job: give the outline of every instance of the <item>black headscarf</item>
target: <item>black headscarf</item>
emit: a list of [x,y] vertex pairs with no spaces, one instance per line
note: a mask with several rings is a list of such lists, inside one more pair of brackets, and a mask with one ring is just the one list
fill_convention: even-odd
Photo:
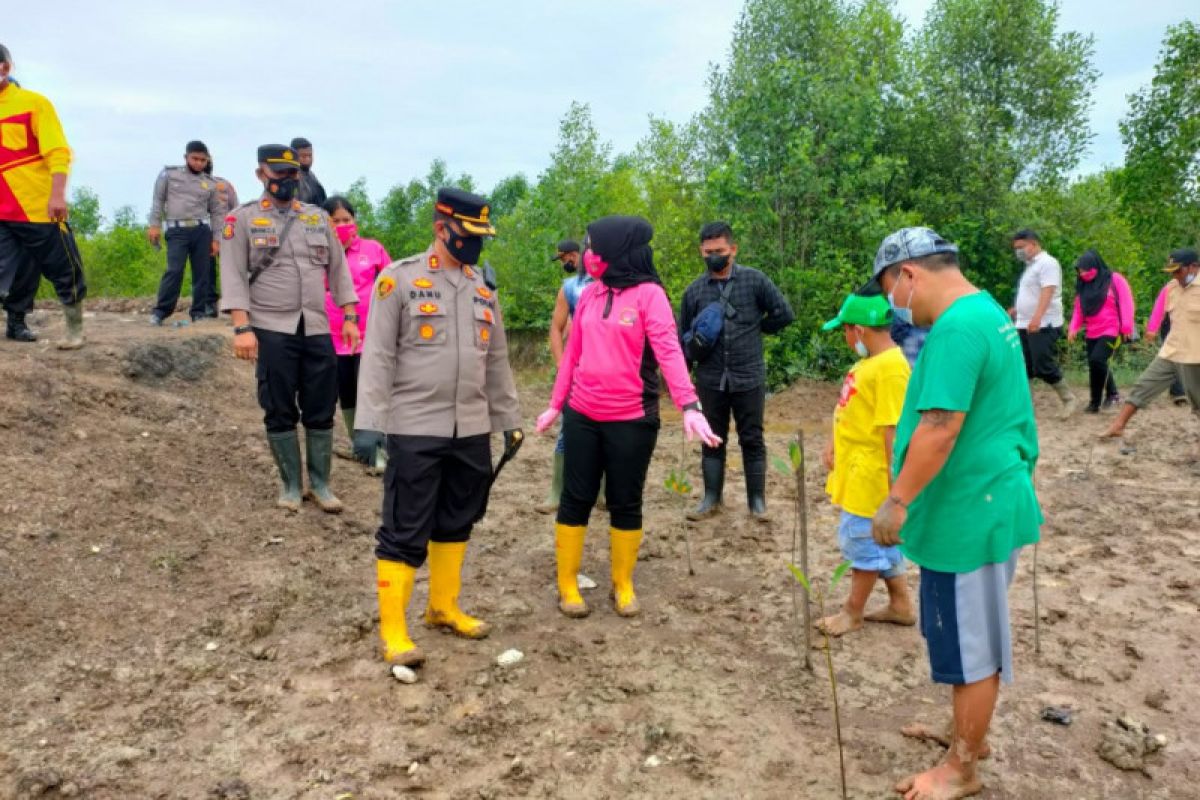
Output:
[[[1084,316],[1093,316],[1102,309],[1107,299],[1112,280],[1112,272],[1095,249],[1089,249],[1077,260],[1074,266],[1077,272],[1076,292]],[[1098,272],[1092,281],[1084,281],[1077,273],[1094,269]]]
[[649,244],[653,234],[653,228],[646,219],[636,216],[608,216],[595,221],[587,227],[591,250],[609,264],[600,281],[610,288],[622,289],[649,282],[661,284],[661,280],[654,267],[652,249]]

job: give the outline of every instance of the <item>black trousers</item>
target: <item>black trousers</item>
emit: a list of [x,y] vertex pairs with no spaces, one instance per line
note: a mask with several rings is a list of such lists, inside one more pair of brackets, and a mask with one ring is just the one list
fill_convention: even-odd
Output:
[[399,435],[387,435],[388,462],[383,479],[384,492],[381,525],[377,532],[376,557],[420,567],[425,561],[429,542],[463,542],[469,540],[475,521],[487,499],[492,468],[489,436],[485,434],[463,438]]
[[220,297],[219,284],[220,271],[219,266],[219,257],[211,259],[210,272],[210,277],[207,296],[204,306],[204,313],[209,316],[215,317],[219,316],[218,305]]
[[1060,383],[1063,377],[1059,363],[1058,355],[1059,341],[1062,336],[1062,327],[1042,327],[1034,333],[1022,328],[1018,331],[1029,379],[1039,378],[1051,386]]
[[642,528],[642,506],[644,486],[648,467],[657,439],[660,422],[656,416],[629,421],[599,422],[591,419],[567,406],[564,410],[562,432],[565,447],[563,487],[557,517],[558,523],[571,526],[586,525],[597,498],[602,475],[605,479],[606,500],[612,527],[623,530],[637,530]]
[[725,461],[731,414],[735,423],[744,465],[765,464],[766,452],[763,430],[766,388],[762,386],[743,391],[725,391],[698,386],[697,390],[705,416],[714,433],[723,440],[717,448],[703,447],[703,457]]
[[1099,406],[1103,398],[1111,398],[1117,396],[1118,390],[1110,368],[1110,360],[1115,350],[1116,337],[1107,336],[1086,339],[1086,350],[1089,369],[1090,389],[1090,403],[1094,406]]
[[[1170,395],[1173,399],[1186,398],[1186,392],[1181,380],[1177,378],[1172,384],[1170,388]],[[1171,323],[1170,314],[1165,314],[1162,321],[1159,332],[1160,340],[1165,341],[1171,330]]]
[[259,346],[259,353],[256,369],[258,401],[264,412],[264,423],[269,434],[292,431],[301,420],[305,428],[317,430],[332,429],[335,414],[337,393],[336,372],[336,358],[329,334],[305,336],[302,318],[295,334],[286,334],[254,327]]
[[346,355],[337,355],[337,364],[338,398],[340,407],[344,410],[352,410],[356,408],[357,385],[361,355],[357,353]]
[[167,228],[164,234],[167,247],[167,268],[160,282],[154,314],[164,319],[176,311],[186,265],[190,259],[192,273],[192,299],[191,316],[193,320],[204,316],[210,299],[212,276],[212,261],[211,257],[212,231],[207,223],[188,228]]
[[67,228],[56,223],[37,223],[0,221],[0,298],[4,298],[4,309],[11,313],[26,313],[32,308],[41,277],[45,277],[54,287],[60,303],[72,305],[82,301],[87,294],[80,253],[72,232]]

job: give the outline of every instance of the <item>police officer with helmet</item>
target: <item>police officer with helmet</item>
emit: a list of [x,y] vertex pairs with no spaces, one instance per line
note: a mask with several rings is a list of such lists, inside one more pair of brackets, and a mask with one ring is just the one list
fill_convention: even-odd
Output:
[[263,410],[268,439],[283,485],[276,505],[291,511],[299,511],[302,497],[301,459],[296,424],[301,421],[305,428],[308,486],[302,495],[330,514],[342,511],[342,505],[329,486],[337,389],[336,360],[325,310],[326,285],[346,314],[341,334],[352,349],[360,345],[356,293],[343,250],[325,211],[295,199],[301,167],[292,148],[274,144],[259,147],[257,175],[265,188],[260,198],[239,207],[225,218],[221,236],[222,310],[232,314],[235,356],[257,362],[258,399]]
[[490,433],[504,431],[507,453],[521,438],[521,411],[507,353],[506,339],[497,296],[478,267],[484,238],[495,235],[485,198],[454,188],[439,189],[433,214],[433,242],[425,252],[392,263],[376,279],[360,371],[357,404],[355,450],[360,460],[369,460],[386,433],[388,460],[384,480],[384,500],[376,550],[381,629],[386,661],[412,667],[425,659],[408,635],[405,617],[417,569],[428,559],[430,565],[429,602],[425,622],[468,638],[482,638],[490,632],[487,623],[464,614],[458,605],[462,568],[472,528],[486,506],[492,475]]

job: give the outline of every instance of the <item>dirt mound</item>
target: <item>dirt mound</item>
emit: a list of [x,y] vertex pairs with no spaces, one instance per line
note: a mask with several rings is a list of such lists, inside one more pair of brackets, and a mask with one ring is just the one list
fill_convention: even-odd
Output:
[[[596,611],[587,620],[568,621],[556,613],[551,520],[532,511],[548,483],[553,438],[533,436],[502,476],[470,551],[462,604],[496,626],[486,642],[466,642],[419,627],[427,587],[422,570],[410,613],[414,636],[430,657],[417,685],[401,685],[378,660],[372,546],[381,498],[379,482],[346,462],[335,463],[334,486],[348,507],[343,516],[325,516],[310,506],[292,517],[274,509],[275,477],[254,398],[253,367],[228,357],[229,328],[219,322],[153,330],[139,317],[101,312],[87,316],[88,348],[75,353],[0,341],[0,443],[5,481],[0,549],[0,797],[161,798],[507,798],[511,797],[826,798],[837,796],[838,772],[827,686],[797,668],[791,611],[789,479],[773,474],[768,485],[775,524],[758,526],[745,515],[740,459],[732,456],[724,516],[684,529],[684,501],[661,488],[683,453],[693,484],[699,484],[697,451],[682,444],[677,415],[667,415],[647,486],[647,534],[637,578],[644,615],[620,620],[607,605],[607,519],[594,515],[583,568],[601,586],[585,594]],[[1104,418],[1058,422],[1047,394],[1039,398],[1044,452],[1039,480],[1048,520],[1040,553],[1043,653],[1034,655],[1029,553],[1012,590],[1018,684],[1003,693],[991,740],[996,755],[984,766],[985,797],[1191,797],[1197,776],[1200,687],[1179,677],[1193,674],[1200,607],[1200,502],[1183,476],[1193,424],[1184,410],[1158,406],[1135,420],[1132,455],[1092,441]],[[945,691],[930,686],[919,633],[890,626],[870,627],[835,644],[852,797],[884,797],[897,776],[929,765],[940,753],[898,733],[905,721],[944,722]],[[767,436],[776,453],[803,426],[811,454],[823,446],[837,386],[802,385],[770,398]],[[1168,740],[1151,774],[1120,771],[1096,755],[1108,720],[1135,707],[1138,719]],[[823,475],[814,467],[808,479],[814,572],[827,575],[837,562],[833,511],[822,498]],[[549,391],[545,372],[521,390],[529,429]],[[1039,720],[1045,705],[1070,706],[1076,719],[1068,729]],[[512,647],[526,655],[516,666],[499,667],[495,658]],[[685,532],[698,570],[687,576]],[[47,314],[48,340],[62,322]]]

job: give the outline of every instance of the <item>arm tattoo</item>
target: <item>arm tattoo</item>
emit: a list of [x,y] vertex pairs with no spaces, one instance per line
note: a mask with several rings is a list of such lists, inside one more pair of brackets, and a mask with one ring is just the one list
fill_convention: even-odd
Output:
[[949,426],[953,420],[954,412],[938,409],[933,409],[922,412],[921,417],[921,424],[936,428],[944,428]]

